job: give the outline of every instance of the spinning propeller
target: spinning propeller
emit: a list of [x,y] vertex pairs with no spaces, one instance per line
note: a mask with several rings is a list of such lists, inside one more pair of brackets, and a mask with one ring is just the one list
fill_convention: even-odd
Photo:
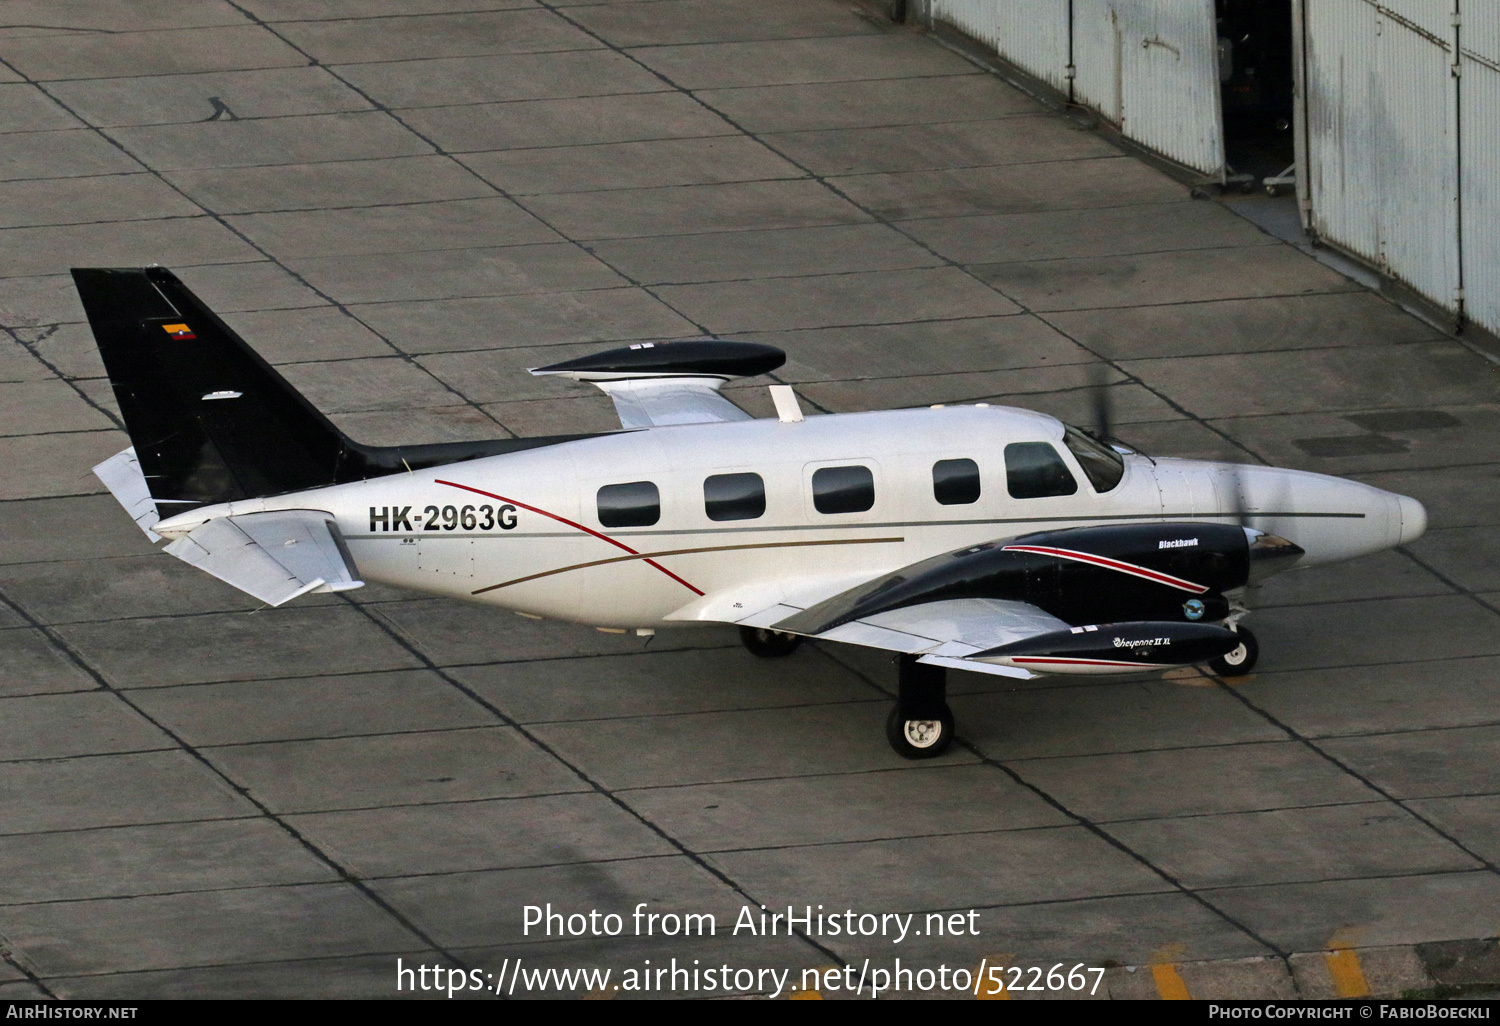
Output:
[[1090,400],[1092,415],[1091,433],[1099,440],[1107,444],[1112,441],[1112,398],[1108,381],[1108,365],[1103,363],[1094,364],[1090,372]]

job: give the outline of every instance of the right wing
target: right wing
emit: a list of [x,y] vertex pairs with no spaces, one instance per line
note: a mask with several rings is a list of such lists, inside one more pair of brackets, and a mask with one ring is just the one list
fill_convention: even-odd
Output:
[[723,379],[700,377],[625,379],[611,381],[591,381],[594,385],[608,394],[613,402],[622,425],[626,429],[676,425],[748,420],[753,418],[720,394],[718,390],[723,383]]
[[647,341],[530,370],[533,375],[563,377],[592,383],[612,398],[624,429],[636,429],[663,426],[746,420],[753,418],[718,393],[721,386],[732,378],[768,373],[786,361],[783,351],[767,345],[713,339],[652,343]]
[[314,510],[289,510],[221,517],[209,520],[166,546],[165,551],[273,607],[310,592],[343,591],[363,586],[351,557],[330,514]]

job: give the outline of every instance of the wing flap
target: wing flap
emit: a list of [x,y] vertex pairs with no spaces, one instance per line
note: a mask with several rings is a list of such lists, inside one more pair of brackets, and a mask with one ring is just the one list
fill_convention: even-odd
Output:
[[964,659],[947,657],[934,654],[928,654],[920,657],[917,661],[926,664],[1021,679],[1033,679],[1038,675],[1019,668]]
[[[1027,638],[1069,628],[1065,622],[1028,603],[1012,600],[972,598],[945,600],[902,607],[843,624],[813,636],[819,639],[854,644],[919,656],[922,663],[1026,679],[1036,676],[1028,670],[970,660],[970,655]],[[769,626],[785,629],[785,619]]]
[[274,607],[310,592],[342,591],[363,586],[343,540],[329,514],[312,510],[291,510],[215,518],[166,546],[165,551]]
[[686,377],[682,378],[649,378],[591,382],[609,395],[615,406],[623,427],[636,428],[749,420],[750,416],[721,395],[718,390],[723,381],[717,378]]
[[770,628],[783,619],[800,611],[799,607],[778,603],[735,622],[742,626],[761,628]]
[[890,629],[865,622],[855,621],[835,628],[816,637],[823,640],[883,649],[908,654],[924,652],[935,647],[940,640],[907,631]]
[[944,644],[934,654],[951,657],[959,657],[1055,631],[1069,629],[1067,623],[1028,603],[1014,600],[969,598],[924,603],[876,614],[857,622],[933,639]]

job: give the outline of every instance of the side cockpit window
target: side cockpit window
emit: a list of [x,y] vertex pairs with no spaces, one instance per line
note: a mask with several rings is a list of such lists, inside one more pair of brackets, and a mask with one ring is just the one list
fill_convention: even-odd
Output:
[[1064,442],[1076,458],[1096,491],[1100,493],[1108,492],[1118,485],[1123,476],[1125,467],[1123,457],[1111,447],[1076,428],[1065,426]]
[[935,462],[932,469],[934,497],[939,504],[948,505],[972,504],[978,500],[981,494],[980,478],[977,463],[971,459],[948,459]]
[[599,489],[597,495],[597,509],[599,522],[606,527],[630,527],[655,525],[660,517],[660,498],[657,486],[649,480],[604,486]]
[[1007,489],[1012,498],[1029,498],[1070,495],[1077,492],[1077,484],[1060,455],[1051,444],[1044,442],[1021,442],[1008,444],[1004,451],[1007,475]]
[[735,473],[709,476],[704,482],[704,495],[705,511],[708,518],[714,521],[729,521],[761,518],[766,508],[766,497],[763,479],[756,473]]

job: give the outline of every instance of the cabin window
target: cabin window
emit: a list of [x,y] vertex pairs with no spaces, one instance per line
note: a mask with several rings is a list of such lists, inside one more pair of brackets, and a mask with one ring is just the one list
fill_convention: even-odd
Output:
[[660,498],[657,486],[649,480],[603,486],[597,492],[597,508],[599,522],[607,528],[649,526],[658,522],[660,515]]
[[705,511],[708,518],[714,521],[730,521],[756,519],[764,514],[766,507],[764,481],[758,473],[735,473],[709,476],[704,483],[704,495]]
[[935,499],[939,504],[948,505],[972,504],[979,499],[981,492],[980,478],[977,463],[970,459],[950,459],[937,461],[933,466],[933,490]]
[[862,512],[871,509],[874,504],[874,479],[870,468],[860,465],[822,467],[813,472],[812,481],[814,505],[818,512],[826,514],[838,514]]
[[1051,444],[1044,442],[1020,442],[1007,445],[1004,451],[1007,474],[1007,485],[1010,496],[1017,498],[1026,498],[1070,495],[1077,492],[1077,484],[1060,455]]
[[1110,446],[1069,425],[1065,430],[1064,442],[1077,459],[1081,467],[1096,491],[1102,493],[1112,490],[1122,479],[1124,472],[1124,458]]

